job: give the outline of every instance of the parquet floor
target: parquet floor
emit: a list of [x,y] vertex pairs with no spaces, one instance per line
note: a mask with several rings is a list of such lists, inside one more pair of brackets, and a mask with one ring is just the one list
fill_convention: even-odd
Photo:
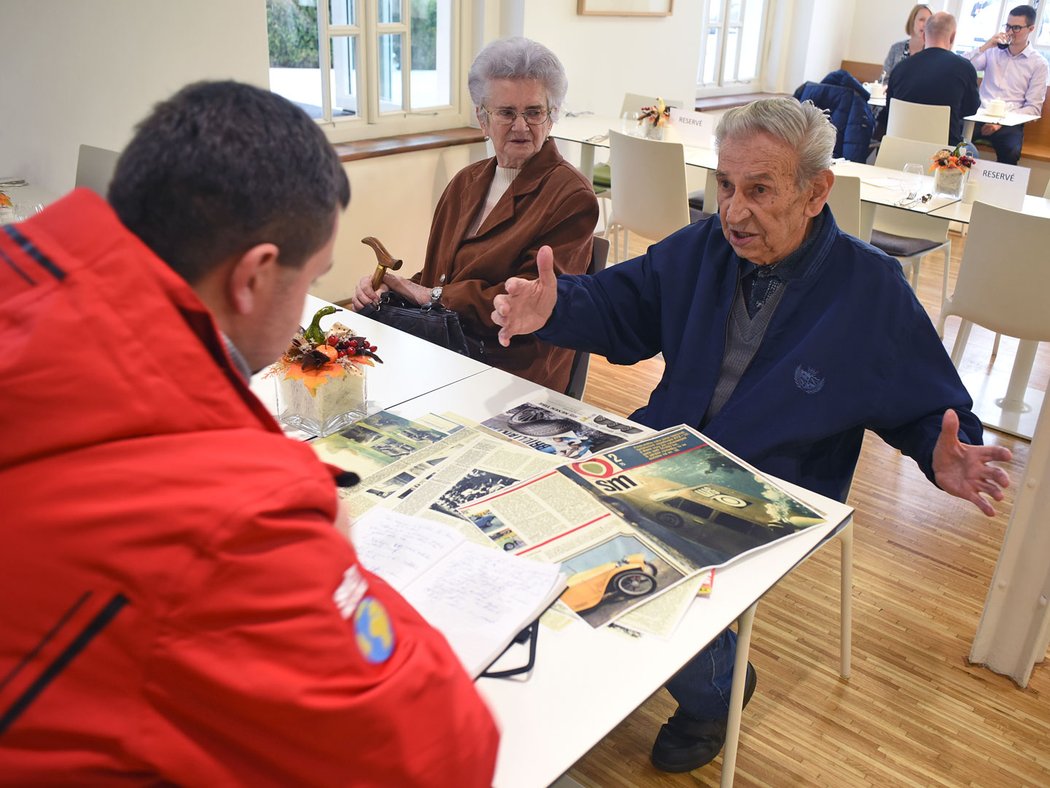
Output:
[[[825,548],[775,587],[758,607],[750,656],[759,674],[758,690],[744,714],[735,783],[745,786],[1050,786],[1050,663],[1037,666],[1026,690],[1007,678],[966,663],[1011,509],[1012,491],[993,520],[930,485],[912,462],[870,435],[865,441],[850,500],[855,509],[853,675],[847,682],[838,676],[838,547]],[[656,771],[647,760],[654,735],[675,705],[662,689],[577,763],[568,776],[586,786],[718,785],[722,759],[692,773],[673,776]],[[594,357],[585,399],[625,415],[643,402],[659,378],[662,361],[651,360],[629,368],[616,367]],[[993,365],[989,360],[992,334],[975,327],[964,362],[968,367],[1008,375],[1016,343],[1006,339]],[[934,318],[938,315],[942,264],[939,254],[924,262],[918,295]],[[1008,446],[1015,454],[1009,471],[1015,484],[1021,479],[1028,454],[1027,442],[986,431],[986,441]],[[1030,384],[1044,390],[1050,368],[1050,352],[1043,346]],[[957,271],[965,239],[953,235],[953,271]],[[950,348],[958,324],[954,318],[947,327],[946,346]]]

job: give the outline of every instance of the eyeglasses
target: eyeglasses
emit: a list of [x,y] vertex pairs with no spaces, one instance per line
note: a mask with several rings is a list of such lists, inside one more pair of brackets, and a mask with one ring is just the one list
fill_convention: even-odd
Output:
[[518,116],[522,116],[528,125],[543,125],[550,116],[550,108],[529,108],[522,112],[509,108],[490,109],[484,106],[483,108],[491,120],[496,124],[509,126],[515,123]]
[[1008,32],[1017,33],[1029,27],[1028,25],[1018,25],[1004,24],[1004,31]]

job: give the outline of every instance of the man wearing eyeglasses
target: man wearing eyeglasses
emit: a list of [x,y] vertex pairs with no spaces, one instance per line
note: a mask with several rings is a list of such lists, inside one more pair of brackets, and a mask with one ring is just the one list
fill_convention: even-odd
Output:
[[[1002,31],[993,36],[979,48],[965,55],[978,71],[984,72],[979,92],[984,106],[997,99],[1004,101],[1008,112],[1039,116],[1046,96],[1048,77],[1048,63],[1028,41],[1035,25],[1036,11],[1031,5],[1021,5],[1012,9]],[[1021,154],[1024,125],[1007,126],[997,123],[984,123],[977,131],[973,141],[985,140],[994,147],[997,161],[1016,166]]]

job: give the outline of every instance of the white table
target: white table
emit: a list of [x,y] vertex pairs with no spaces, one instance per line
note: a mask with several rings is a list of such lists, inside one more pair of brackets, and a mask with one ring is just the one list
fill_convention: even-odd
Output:
[[1002,116],[989,114],[983,106],[977,113],[964,117],[963,134],[964,141],[971,142],[976,122],[998,124],[1002,126],[1014,126],[1040,119],[1038,115],[1025,114],[1014,112],[1009,112]]
[[[753,615],[758,599],[827,538],[838,522],[848,520],[850,508],[792,485],[783,485],[805,501],[826,513],[829,523],[776,543],[717,572],[712,596],[695,601],[670,642],[647,636],[635,640],[579,622],[557,631],[541,626],[535,668],[527,680],[481,679],[477,685],[493,710],[502,732],[494,784],[502,788],[545,786],[557,779],[734,620],[740,620],[737,657],[727,743],[723,758],[722,785],[732,784],[744,680]],[[548,390],[493,368],[470,378],[404,403],[393,410],[407,418],[451,410],[480,419],[522,402],[550,397]],[[507,654],[507,665],[520,664],[520,653]]]
[[[391,408],[401,403],[490,369],[488,365],[438,346],[348,310],[343,310],[321,320],[321,325],[325,328],[338,321],[350,327],[355,333],[366,336],[377,348],[377,354],[387,363],[374,365],[367,371],[367,398],[366,409],[368,414]],[[276,416],[275,381],[264,371],[253,377],[251,388]],[[307,326],[318,309],[332,304],[313,296],[308,296],[304,308],[301,325]],[[293,430],[290,435],[301,439],[309,436]]]

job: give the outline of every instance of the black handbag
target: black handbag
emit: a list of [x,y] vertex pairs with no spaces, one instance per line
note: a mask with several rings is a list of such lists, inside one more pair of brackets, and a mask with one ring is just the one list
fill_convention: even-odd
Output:
[[472,358],[483,361],[485,355],[484,342],[467,337],[464,333],[457,313],[444,307],[439,303],[432,302],[422,306],[409,302],[393,291],[385,291],[377,303],[367,305],[357,313]]

